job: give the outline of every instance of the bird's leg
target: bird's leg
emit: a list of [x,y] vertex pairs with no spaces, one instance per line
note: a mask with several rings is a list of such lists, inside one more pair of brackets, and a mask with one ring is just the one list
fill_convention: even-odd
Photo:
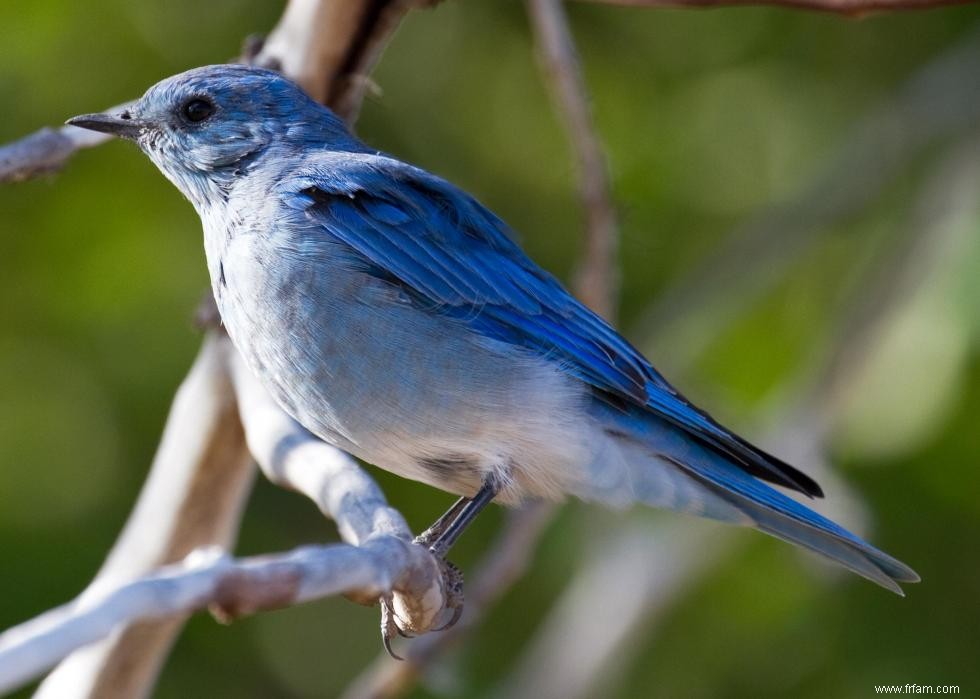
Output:
[[[425,546],[437,557],[446,586],[446,608],[452,610],[452,615],[447,623],[433,631],[445,630],[455,625],[460,619],[463,609],[463,574],[455,565],[445,559],[445,555],[470,523],[491,502],[501,489],[500,481],[494,475],[489,475],[473,498],[460,497],[438,520],[415,539],[415,543]],[[382,617],[382,638],[385,649],[392,658],[402,660],[392,650],[391,641],[395,634],[407,636],[396,623],[391,597],[381,597]]]
[[449,620],[437,630],[443,630],[453,627],[459,620],[463,611],[463,573],[453,564],[446,559],[446,554],[466,528],[487,505],[494,499],[501,489],[499,480],[491,474],[484,481],[483,485],[472,499],[462,498],[432,527],[439,530],[435,538],[427,542],[430,550],[440,561],[443,577],[447,585],[447,607],[453,611]]
[[500,492],[501,486],[498,478],[491,474],[486,477],[480,489],[472,499],[462,498],[458,501],[431,527],[421,536],[425,537],[434,531],[436,535],[425,540],[431,552],[438,557],[444,559],[449,550],[458,539],[465,529],[476,517],[496,496]]
[[428,548],[442,536],[448,527],[459,515],[461,511],[471,499],[466,497],[461,497],[441,516],[429,527],[414,539],[414,543],[424,546]]

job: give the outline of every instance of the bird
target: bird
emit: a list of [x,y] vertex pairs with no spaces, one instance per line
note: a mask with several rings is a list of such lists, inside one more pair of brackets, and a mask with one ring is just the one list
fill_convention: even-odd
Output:
[[783,492],[816,498],[824,495],[814,479],[727,429],[674,388],[632,344],[524,254],[509,226],[469,194],[440,177],[367,146],[352,134],[343,120],[276,71],[230,63],[193,69],[158,82],[124,112],[78,115],[66,123],[132,140],[188,199],[202,220],[206,261],[221,320],[236,349],[282,409],[320,439],[385,470],[457,495],[460,499],[419,539],[443,559],[465,528],[491,501],[513,507],[532,500],[580,499],[619,508],[643,504],[753,528],[824,556],[895,593],[920,578],[911,568]]

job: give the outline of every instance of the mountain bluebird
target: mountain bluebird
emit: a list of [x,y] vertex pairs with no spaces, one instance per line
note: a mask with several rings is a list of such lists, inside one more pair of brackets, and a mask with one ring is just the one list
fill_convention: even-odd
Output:
[[125,113],[78,116],[67,123],[132,139],[193,204],[203,222],[207,263],[220,315],[234,345],[284,410],[320,438],[372,464],[461,496],[460,500],[427,534],[425,541],[442,556],[470,520],[492,499],[512,506],[529,499],[559,499],[569,495],[618,507],[638,502],[749,526],[816,552],[901,595],[898,583],[919,581],[914,570],[766,484],[771,483],[812,497],[823,495],[815,481],[718,424],[670,385],[632,345],[523,254],[507,225],[472,197],[439,177],[371,149],[352,136],[340,119],[279,74],[238,64],[199,68],[159,82]]

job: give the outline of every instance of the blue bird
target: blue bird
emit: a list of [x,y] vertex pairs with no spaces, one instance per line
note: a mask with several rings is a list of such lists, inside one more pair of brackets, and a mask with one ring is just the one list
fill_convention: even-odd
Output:
[[639,502],[751,527],[816,552],[901,595],[900,583],[920,580],[914,570],[770,486],[775,485],[813,497],[823,496],[816,482],[722,426],[673,388],[630,343],[524,254],[506,224],[468,194],[436,176],[367,147],[348,132],[343,121],[277,73],[236,64],[198,68],[157,83],[126,113],[78,116],[67,123],[132,139],[193,204],[203,222],[206,253],[214,296],[232,342],[283,409],[320,438],[380,468],[462,496],[424,539],[442,557],[476,513],[492,500],[512,506],[529,499],[561,499],[568,495],[619,507]]

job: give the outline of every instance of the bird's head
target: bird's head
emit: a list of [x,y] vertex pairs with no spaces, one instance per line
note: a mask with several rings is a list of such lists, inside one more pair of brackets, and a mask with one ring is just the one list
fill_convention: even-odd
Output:
[[230,64],[197,68],[163,80],[152,87],[128,109],[116,114],[101,113],[73,117],[67,124],[115,135],[134,141],[174,183],[196,204],[225,188],[272,147],[278,145],[350,151],[357,144],[340,119],[327,109],[311,100],[298,86],[275,72],[247,66]]

